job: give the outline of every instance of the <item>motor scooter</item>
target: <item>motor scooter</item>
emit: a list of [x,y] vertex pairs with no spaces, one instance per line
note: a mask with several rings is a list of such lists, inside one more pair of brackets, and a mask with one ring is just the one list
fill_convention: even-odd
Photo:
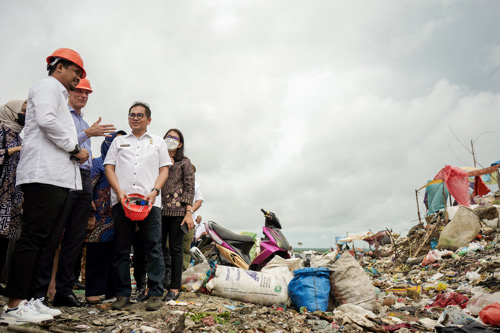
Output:
[[[206,227],[207,236],[201,242],[197,248],[193,248],[191,252],[199,257],[201,252],[206,259],[217,259],[219,264],[239,267],[246,270],[251,270],[260,271],[273,257],[277,255],[286,259],[292,256],[291,248],[286,238],[281,231],[281,225],[279,220],[274,213],[261,209],[265,217],[265,225],[262,227],[264,235],[260,241],[260,252],[252,261],[250,257],[250,251],[255,243],[253,238],[249,236],[237,234],[227,229],[212,221],[207,222]],[[197,261],[204,261],[202,258]]]

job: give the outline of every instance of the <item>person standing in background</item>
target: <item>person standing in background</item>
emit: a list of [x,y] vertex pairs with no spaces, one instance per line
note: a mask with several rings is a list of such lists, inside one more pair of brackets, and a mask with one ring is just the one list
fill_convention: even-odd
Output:
[[184,138],[181,132],[177,129],[171,129],[165,134],[164,139],[168,148],[168,152],[174,163],[169,172],[169,176],[162,190],[162,245],[165,250],[168,237],[170,256],[164,254],[166,265],[166,269],[171,268],[171,280],[170,289],[163,300],[168,301],[178,299],[180,292],[182,274],[183,256],[182,247],[184,235],[183,227],[186,233],[194,227],[192,206],[194,197],[194,172],[190,160],[184,154]]
[[92,304],[100,303],[100,295],[105,295],[108,299],[114,295],[115,287],[112,270],[113,241],[114,235],[111,200],[111,186],[105,176],[104,161],[113,140],[122,135],[128,135],[123,131],[118,131],[105,139],[101,145],[101,156],[93,160],[91,172],[92,183],[93,201],[95,205],[95,214],[89,218],[89,234],[86,245],[87,249],[86,264],[86,285],[85,294],[87,303]]
[[[27,104],[25,100],[13,100],[0,107],[0,185],[0,273],[3,269],[6,261],[9,239],[17,238],[21,217],[21,206],[23,194],[19,186],[16,186],[16,171],[20,156],[22,138],[19,135],[24,126],[26,109]],[[0,287],[0,294],[5,294],[5,288]]]

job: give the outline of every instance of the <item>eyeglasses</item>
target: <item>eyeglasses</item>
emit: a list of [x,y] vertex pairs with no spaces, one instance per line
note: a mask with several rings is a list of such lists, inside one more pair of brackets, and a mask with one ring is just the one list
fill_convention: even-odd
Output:
[[175,136],[168,135],[164,138],[167,139],[173,139],[177,141],[179,141],[179,137]]
[[132,120],[132,119],[137,118],[139,120],[143,119],[145,115],[144,113],[139,113],[135,114],[133,113],[129,113],[128,116],[128,118]]

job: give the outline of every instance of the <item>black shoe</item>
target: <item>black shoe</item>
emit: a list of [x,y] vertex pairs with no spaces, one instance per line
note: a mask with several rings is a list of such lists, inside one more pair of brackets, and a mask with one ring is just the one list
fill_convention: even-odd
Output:
[[137,291],[135,295],[136,295],[136,301],[139,302],[143,302],[149,299],[149,294],[146,288],[141,288],[141,289]]
[[71,307],[82,307],[83,305],[74,294],[70,294],[66,296],[59,296],[57,293],[54,297],[53,302],[53,306],[58,307],[64,306]]
[[172,291],[168,291],[168,292],[163,299],[163,301],[167,302],[171,300],[175,300],[179,298],[180,292],[179,290],[177,293],[177,295],[174,291],[170,290]]
[[74,286],[73,289],[78,290],[85,290],[85,285],[79,281],[77,281]]

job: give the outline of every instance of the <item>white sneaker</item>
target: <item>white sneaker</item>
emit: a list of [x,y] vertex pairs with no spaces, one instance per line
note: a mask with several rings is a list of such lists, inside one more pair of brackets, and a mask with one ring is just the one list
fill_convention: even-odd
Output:
[[6,304],[0,317],[0,322],[4,322],[10,324],[38,323],[53,320],[53,316],[46,314],[40,314],[27,300],[22,300],[15,309],[9,310]]
[[31,306],[35,308],[40,314],[46,314],[50,315],[54,317],[57,317],[61,315],[61,311],[60,310],[51,308],[44,304],[44,297],[37,299],[36,300],[32,298],[29,302]]

